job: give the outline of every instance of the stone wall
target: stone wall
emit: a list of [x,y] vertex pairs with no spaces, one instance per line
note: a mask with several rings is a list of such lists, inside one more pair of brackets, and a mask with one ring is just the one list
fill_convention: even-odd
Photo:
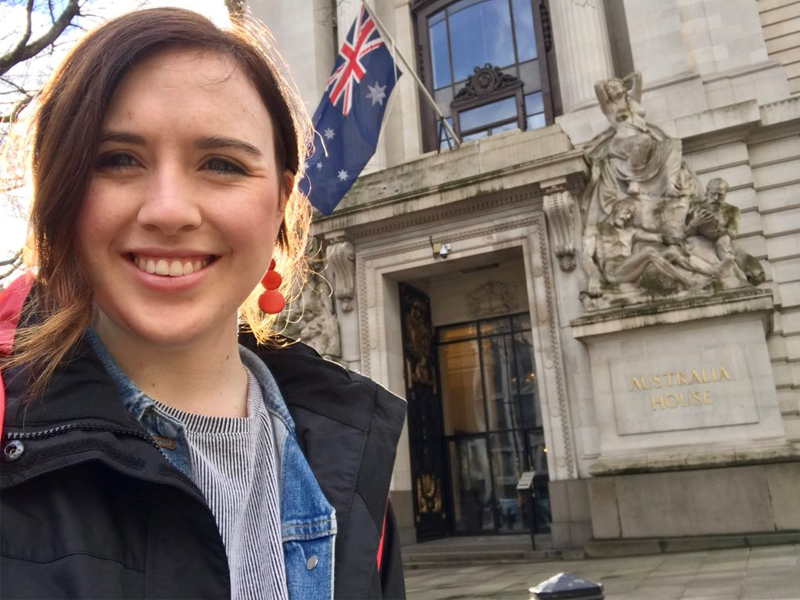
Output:
[[510,293],[513,293],[513,302],[509,302],[509,309],[494,314],[494,316],[511,313],[528,312],[527,286],[525,277],[524,262],[521,255],[518,260],[504,262],[495,268],[465,274],[460,271],[436,278],[430,282],[429,291],[431,301],[433,325],[438,326],[469,321],[479,318],[491,318],[486,315],[476,315],[470,299],[471,295],[488,282],[497,283]]
[[800,135],[785,129],[779,133],[719,144],[687,154],[686,159],[704,184],[716,177],[723,177],[732,184],[727,200],[742,210],[738,245],[761,261],[767,273],[767,282],[761,286],[773,291],[776,307],[773,330],[768,340],[780,406],[788,439],[800,440],[800,413],[798,405],[800,398],[800,285],[800,244],[798,236],[800,225]]
[[594,539],[666,538],[697,535],[701,531],[708,535],[797,530],[800,526],[796,503],[797,495],[800,491],[800,462],[714,469],[705,469],[675,472],[626,475],[589,479],[589,489],[593,534]]
[[787,438],[796,440],[800,439],[800,349],[800,141],[800,135],[796,133],[750,144],[748,149],[764,239],[766,256],[769,262],[770,284],[776,297],[776,307],[774,332],[769,341],[780,406],[784,416]]
[[758,7],[767,49],[770,57],[785,66],[789,79],[790,89],[793,94],[800,94],[800,2],[796,0],[757,0]]

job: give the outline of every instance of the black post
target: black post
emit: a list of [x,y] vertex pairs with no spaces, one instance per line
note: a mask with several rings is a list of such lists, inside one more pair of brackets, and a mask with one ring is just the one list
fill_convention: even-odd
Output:
[[526,498],[527,510],[529,517],[531,542],[533,550],[536,550],[535,533],[535,492],[533,486],[525,492],[523,492]]

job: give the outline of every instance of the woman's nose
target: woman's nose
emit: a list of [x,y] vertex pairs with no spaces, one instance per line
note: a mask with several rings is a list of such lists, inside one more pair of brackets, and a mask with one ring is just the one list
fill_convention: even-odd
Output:
[[180,231],[199,227],[202,221],[202,216],[197,196],[188,177],[184,175],[177,169],[163,169],[153,180],[140,207],[137,219],[140,225],[149,229],[156,229],[167,235],[174,235]]

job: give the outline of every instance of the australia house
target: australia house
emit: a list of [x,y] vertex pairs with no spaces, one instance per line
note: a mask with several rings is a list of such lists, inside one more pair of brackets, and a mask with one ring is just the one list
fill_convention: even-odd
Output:
[[[766,541],[798,535],[800,486],[800,4],[795,0],[367,0],[395,53],[404,57],[418,75],[424,91],[399,60],[403,73],[390,97],[374,95],[368,73],[354,90],[388,103],[378,151],[334,212],[314,219],[315,250],[326,255],[324,273],[304,293],[305,313],[291,332],[331,359],[364,373],[408,400],[408,419],[395,466],[391,496],[406,543],[460,535],[499,536],[533,531],[542,547],[602,549],[693,537]],[[248,9],[271,27],[310,112],[314,112],[361,2],[248,0]]]

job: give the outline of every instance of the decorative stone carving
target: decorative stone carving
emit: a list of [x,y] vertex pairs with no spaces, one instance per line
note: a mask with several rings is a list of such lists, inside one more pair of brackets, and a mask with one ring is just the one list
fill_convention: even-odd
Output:
[[320,260],[316,258],[320,253],[320,242],[313,237],[306,252],[312,269],[299,298],[293,301],[283,314],[284,322],[282,333],[289,337],[304,342],[313,348],[322,356],[328,359],[338,361],[341,357],[341,345],[339,325],[333,303],[331,286],[321,272]]
[[472,318],[481,318],[514,312],[519,309],[519,303],[516,296],[517,287],[512,285],[497,281],[491,281],[477,287],[472,293],[468,294],[469,304],[469,313]]
[[516,89],[522,87],[523,82],[516,77],[502,72],[500,68],[491,65],[487,63],[482,67],[475,67],[473,75],[469,76],[466,83],[457,93],[452,102],[453,107],[461,103],[468,103],[473,100],[480,98],[484,98],[495,94],[500,91]]
[[701,182],[683,160],[681,141],[667,137],[663,131],[645,121],[645,112],[641,105],[642,79],[638,72],[622,80],[614,78],[595,84],[596,95],[611,127],[589,143],[585,156],[591,168],[591,177],[581,201],[583,221],[582,260],[588,279],[587,289],[581,296],[584,306],[590,310],[650,302],[659,298],[711,295],[716,291],[757,285],[765,280],[763,270],[757,260],[735,247],[732,238],[737,234],[739,210],[724,201],[729,185],[722,179],[711,180],[706,193]]
[[575,254],[576,248],[574,231],[575,227],[576,202],[571,192],[564,186],[559,185],[546,189],[544,197],[543,207],[549,223],[553,242],[554,252],[558,259],[561,270],[567,272],[573,271],[576,266]]
[[341,238],[332,242],[328,247],[326,257],[331,269],[334,297],[339,300],[342,311],[351,312],[354,308],[353,303],[355,296],[355,250],[353,244],[345,239]]
[[713,241],[715,254],[721,262],[733,263],[728,274],[737,277],[740,282],[745,279],[754,286],[765,282],[765,272],[758,260],[735,246],[731,239],[737,235],[741,210],[725,201],[730,186],[723,178],[715,178],[710,181],[707,187],[705,204],[693,206],[688,219],[687,234],[696,234]]

